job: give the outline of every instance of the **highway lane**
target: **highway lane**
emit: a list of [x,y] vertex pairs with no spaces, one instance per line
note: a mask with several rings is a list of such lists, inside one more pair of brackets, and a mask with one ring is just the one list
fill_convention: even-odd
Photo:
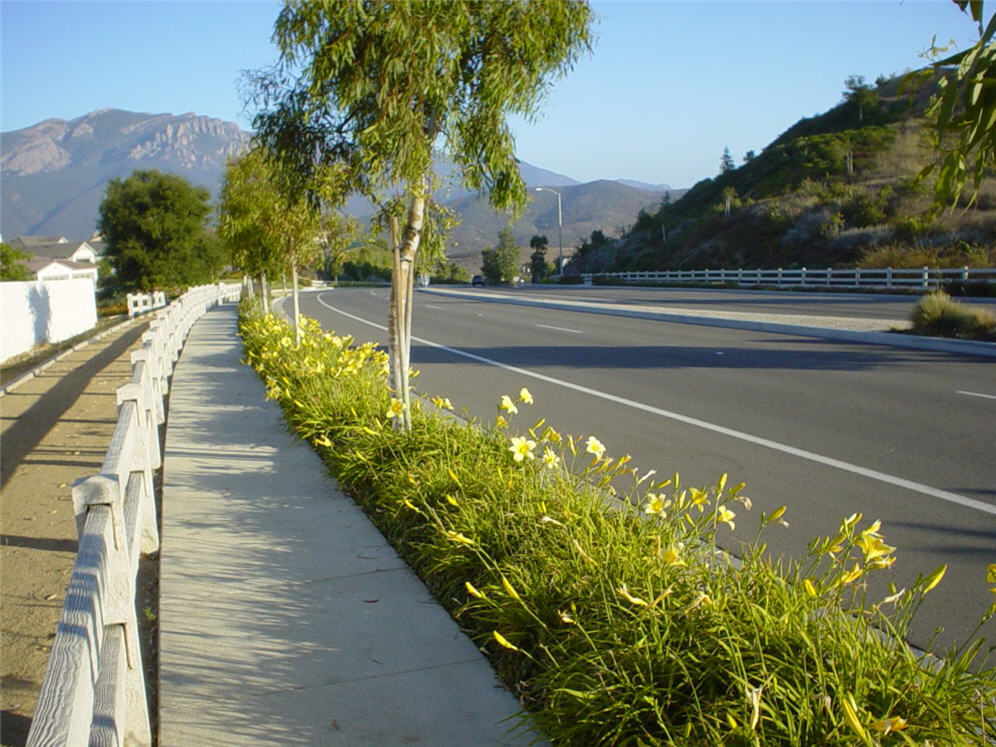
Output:
[[[897,567],[889,573],[900,587],[944,561],[950,565],[947,581],[931,593],[916,631],[917,643],[925,643],[936,625],[943,625],[942,647],[972,628],[988,604],[984,579],[986,563],[996,562],[996,484],[993,465],[996,424],[996,369],[989,360],[864,345],[838,344],[805,338],[486,303],[418,294],[415,319],[414,364],[423,372],[417,380],[420,392],[445,395],[477,417],[492,418],[500,395],[528,385],[538,401],[533,413],[519,415],[522,428],[542,416],[569,433],[596,433],[614,455],[632,453],[636,465],[666,473],[678,470],[686,484],[711,484],[725,470],[734,481],[745,480],[755,505],[754,517],[742,516],[730,546],[752,534],[760,511],[788,504],[791,528],[767,536],[773,550],[799,556],[814,535],[834,533],[840,518],[858,510],[883,521],[887,541],[899,546]],[[379,289],[340,289],[305,296],[304,312],[331,328],[365,339],[385,340],[386,333],[343,312],[383,327],[388,291]]]
[[[738,289],[656,288],[616,286],[542,286],[526,286],[518,288],[500,288],[501,293],[513,293],[529,298],[566,298],[618,304],[622,306],[639,305],[655,305],[668,308],[705,309],[716,311],[791,315],[869,318],[908,321],[912,309],[919,297],[908,295],[865,294],[833,292],[769,291]],[[959,299],[974,305],[983,305],[996,310],[996,298]]]

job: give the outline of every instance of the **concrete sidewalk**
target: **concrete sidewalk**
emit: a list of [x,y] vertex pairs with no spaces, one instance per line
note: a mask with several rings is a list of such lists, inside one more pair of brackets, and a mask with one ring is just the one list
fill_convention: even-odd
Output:
[[520,706],[513,696],[500,688],[488,663],[356,506],[336,489],[313,450],[284,431],[278,406],[264,400],[264,388],[254,371],[239,362],[243,351],[236,327],[236,306],[227,304],[209,311],[192,329],[173,376],[165,445],[160,596],[160,745],[314,744],[373,745],[409,744],[458,745],[529,744],[536,734],[509,734]]

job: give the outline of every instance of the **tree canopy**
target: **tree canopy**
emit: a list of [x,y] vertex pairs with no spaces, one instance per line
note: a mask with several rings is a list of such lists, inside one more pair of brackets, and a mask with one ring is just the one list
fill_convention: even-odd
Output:
[[281,53],[278,65],[254,78],[255,103],[261,108],[254,121],[260,141],[284,160],[303,183],[316,184],[316,171],[334,164],[344,176],[340,183],[379,200],[383,190],[401,190],[407,194],[403,216],[384,210],[390,224],[394,262],[390,324],[393,389],[404,405],[403,424],[408,424],[408,358],[414,266],[434,183],[433,154],[443,147],[459,167],[462,183],[486,195],[497,209],[523,206],[527,195],[515,157],[513,136],[506,118],[512,113],[532,117],[553,77],[566,73],[590,44],[591,9],[581,0],[473,0],[451,3],[423,0],[396,3],[355,0],[321,3],[287,0],[275,26],[274,39]]
[[[933,117],[940,155],[933,168],[938,168],[938,177],[935,189],[935,200],[938,205],[956,205],[968,186],[970,203],[976,200],[983,180],[996,164],[996,43],[996,13],[985,23],[983,0],[953,0],[963,12],[969,11],[979,30],[979,41],[967,50],[934,62],[934,69],[940,73],[940,92],[927,112]],[[935,53],[946,51],[934,48]]]
[[0,281],[25,281],[31,279],[31,273],[26,263],[29,259],[28,255],[14,246],[0,242]]
[[495,284],[512,282],[518,273],[520,253],[510,229],[506,228],[499,233],[499,241],[497,247],[484,249],[482,253],[482,273],[489,284]]
[[178,176],[153,170],[137,170],[126,179],[111,179],[99,210],[98,228],[107,242],[106,254],[113,267],[119,286],[148,290],[213,282],[217,277],[223,264],[222,250],[215,236],[207,231],[207,222],[212,210],[208,190],[193,185]]

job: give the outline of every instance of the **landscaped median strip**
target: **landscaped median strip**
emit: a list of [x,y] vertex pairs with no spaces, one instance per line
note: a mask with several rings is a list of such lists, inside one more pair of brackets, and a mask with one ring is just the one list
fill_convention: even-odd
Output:
[[[735,565],[716,546],[716,534],[729,531],[751,504],[740,485],[730,485],[724,476],[709,488],[693,488],[634,468],[627,457],[612,457],[595,434],[564,435],[536,415],[528,389],[501,397],[493,424],[463,424],[416,405],[410,434],[393,428],[395,409],[386,387],[386,357],[370,343],[356,347],[305,319],[300,346],[285,321],[255,315],[247,304],[241,323],[248,359],[266,383],[268,396],[280,400],[289,424],[315,447],[342,488],[351,494],[480,647],[552,741],[573,744],[626,743],[733,744],[981,744],[996,739],[996,673],[986,665],[980,637],[967,642],[931,669],[903,642],[920,600],[943,578],[943,567],[874,603],[865,600],[865,578],[895,561],[878,523],[855,515],[844,519],[836,536],[815,539],[803,561],[777,563],[764,552],[764,532],[777,530],[787,517],[784,508],[763,516],[758,536],[744,548],[742,563]],[[635,511],[607,511],[603,497],[607,490],[638,507]],[[444,410],[453,406],[442,396],[432,402]]]

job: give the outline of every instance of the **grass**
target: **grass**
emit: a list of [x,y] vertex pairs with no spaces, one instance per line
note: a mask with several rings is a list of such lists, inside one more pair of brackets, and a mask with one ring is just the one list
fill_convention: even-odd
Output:
[[926,295],[915,305],[911,315],[913,326],[913,332],[917,334],[989,341],[996,341],[996,314],[986,308],[968,305],[952,300],[948,294],[943,291],[937,291]]
[[393,427],[394,406],[386,387],[386,357],[371,344],[356,346],[306,320],[299,347],[285,321],[256,315],[246,305],[241,326],[248,358],[283,408],[287,423],[316,449],[342,488],[350,493],[476,643],[551,741],[567,744],[983,744],[996,738],[996,671],[987,667],[983,639],[974,637],[934,667],[926,667],[903,641],[922,598],[942,579],[944,567],[881,600],[866,600],[866,579],[895,560],[877,525],[856,515],[844,519],[836,536],[814,539],[808,557],[795,563],[768,556],[762,536],[784,522],[784,508],[762,516],[761,529],[738,562],[717,549],[716,535],[729,531],[751,502],[724,476],[709,487],[695,487],[635,470],[626,457],[610,457],[594,435],[563,435],[536,415],[528,390],[501,398],[492,424],[467,424],[438,414],[452,407],[446,398],[433,397],[435,407],[415,406],[410,433]]

